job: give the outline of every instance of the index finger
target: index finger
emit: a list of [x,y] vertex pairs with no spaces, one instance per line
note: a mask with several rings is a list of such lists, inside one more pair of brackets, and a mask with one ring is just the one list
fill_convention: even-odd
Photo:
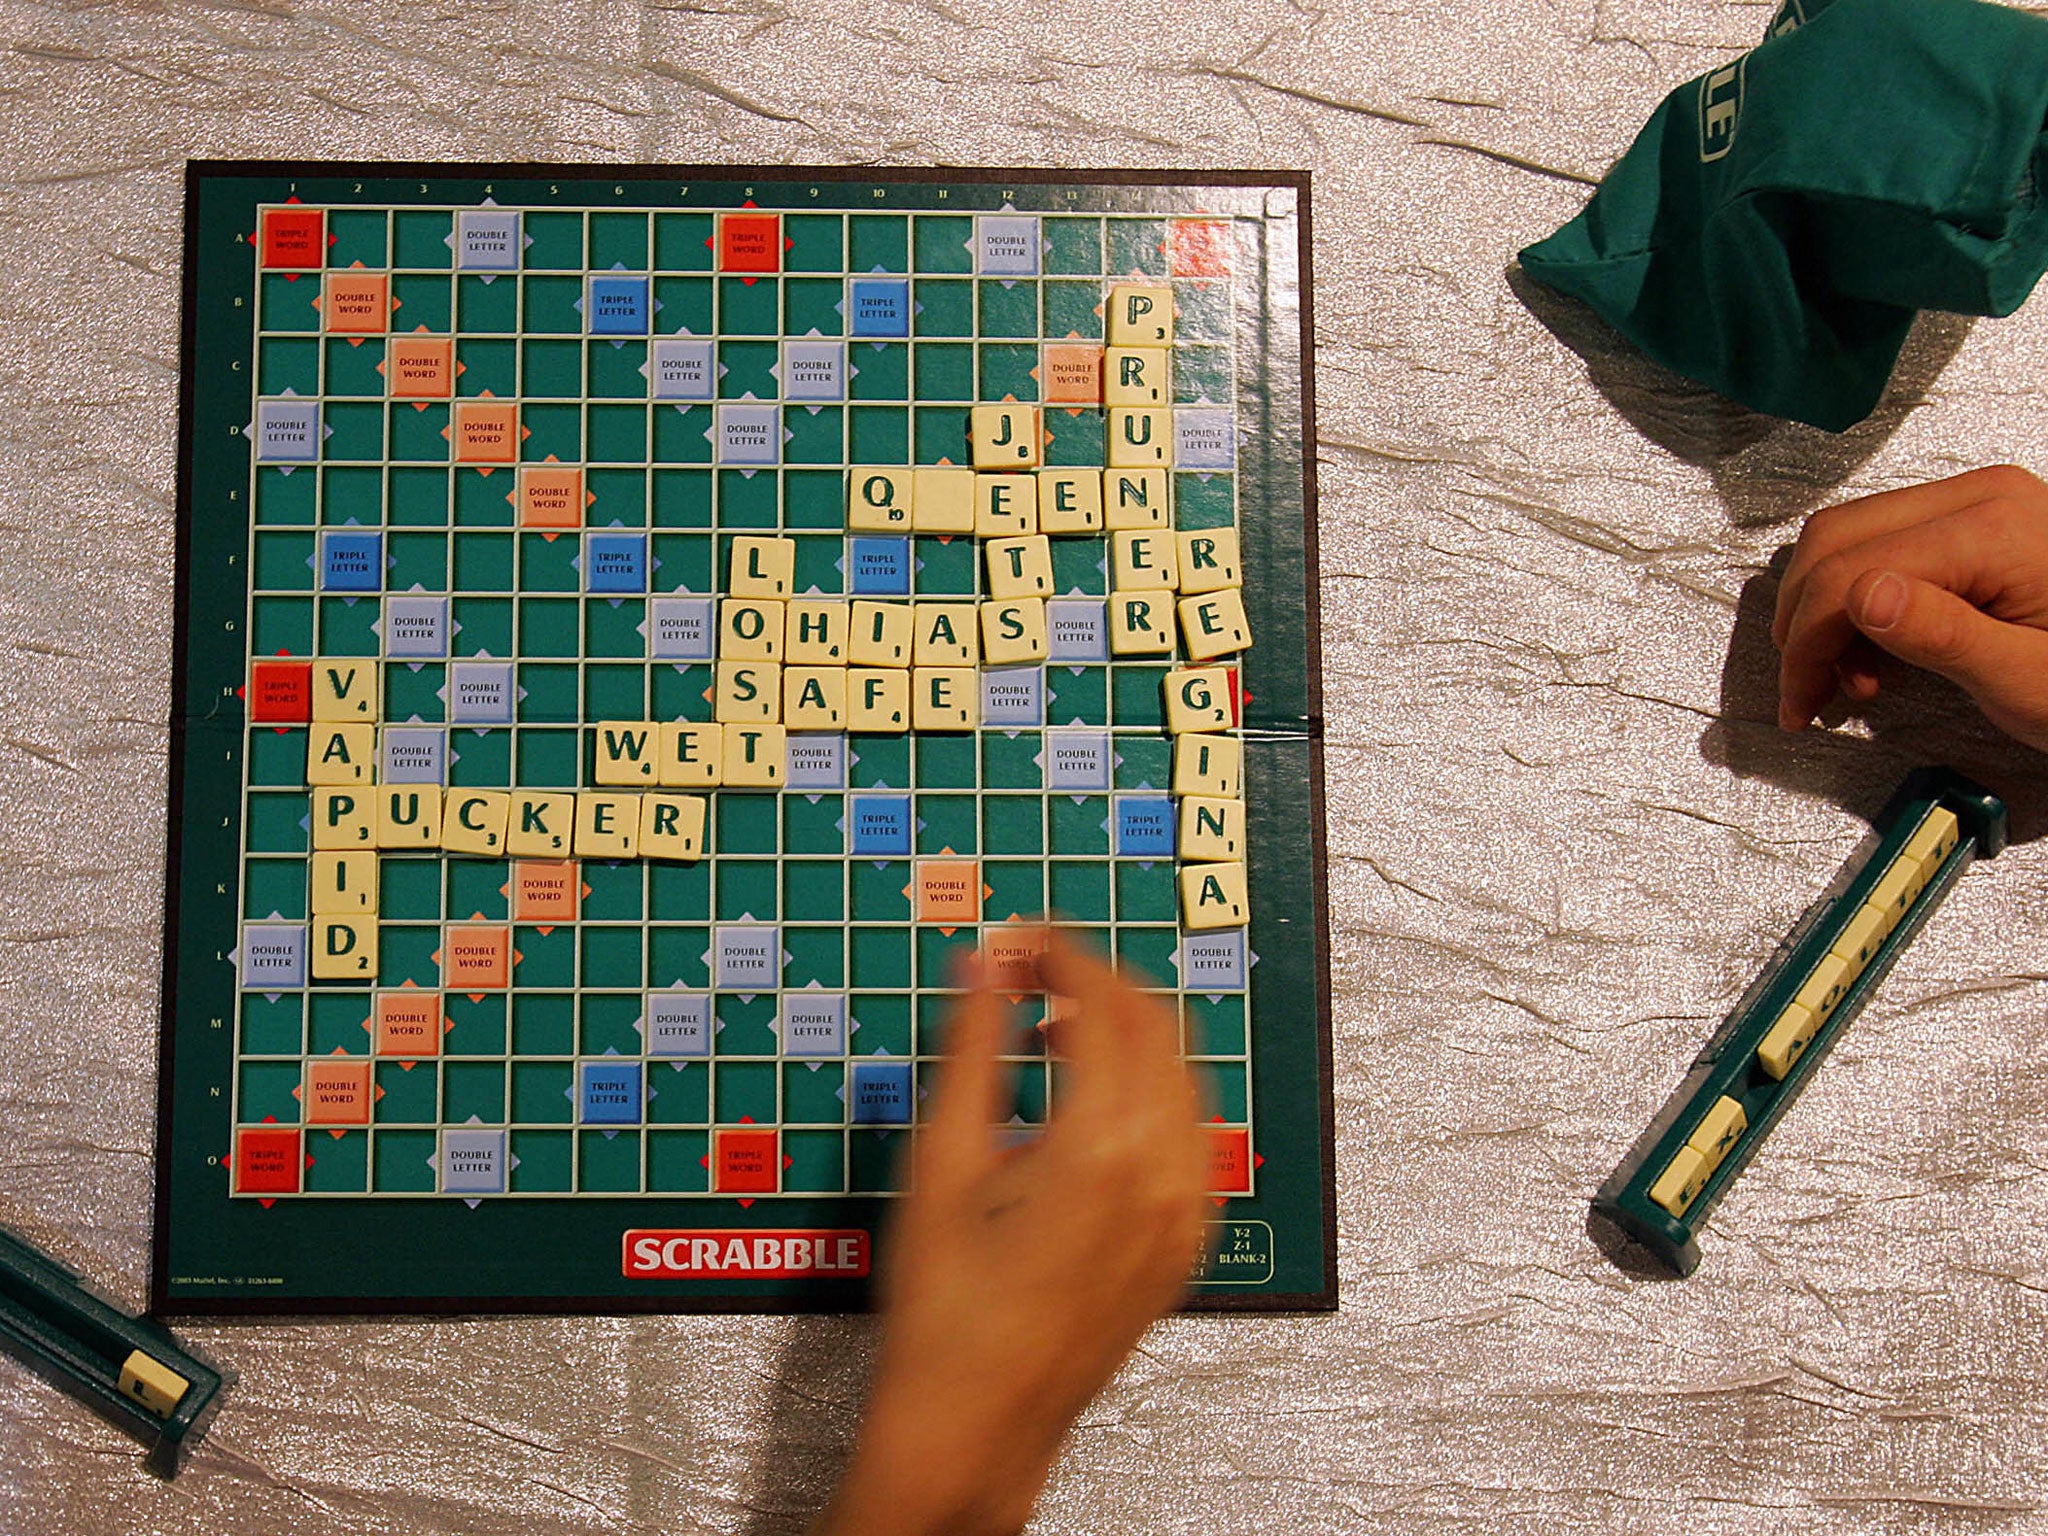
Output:
[[999,1059],[1009,1020],[1005,1006],[990,988],[985,977],[977,975],[974,986],[960,996],[950,1015],[947,1033],[947,1055],[934,1089],[931,1108],[919,1146],[928,1168],[971,1179],[995,1156],[991,1128],[1002,1115],[1006,1074]]
[[1998,466],[1856,499],[1820,510],[1807,521],[1780,580],[1772,628],[1773,641],[1782,649],[1787,643],[1793,620],[1814,567],[1827,558],[1857,544],[1943,517],[1995,496],[2020,494],[2024,488],[2038,489],[2039,482],[2026,471],[2010,466]]

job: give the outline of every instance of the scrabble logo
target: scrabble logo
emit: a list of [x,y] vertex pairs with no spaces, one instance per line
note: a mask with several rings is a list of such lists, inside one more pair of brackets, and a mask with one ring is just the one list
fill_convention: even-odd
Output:
[[815,1229],[762,1231],[630,1229],[623,1235],[623,1275],[630,1279],[720,1279],[863,1278],[870,1271],[870,1235],[858,1229]]
[[1702,78],[1699,83],[1698,106],[1701,162],[1708,163],[1720,159],[1731,150],[1737,132],[1742,103],[1746,59],[1737,61]]

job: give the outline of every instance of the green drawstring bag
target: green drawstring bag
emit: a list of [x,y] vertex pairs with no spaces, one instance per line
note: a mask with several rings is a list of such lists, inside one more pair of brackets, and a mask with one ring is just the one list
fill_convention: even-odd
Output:
[[1657,361],[1755,409],[1840,432],[1875,408],[1917,309],[2001,316],[2019,307],[2048,263],[2048,21],[1981,0],[1785,0],[1763,45],[1669,95],[1576,219],[1519,255],[1527,276],[1583,300]]

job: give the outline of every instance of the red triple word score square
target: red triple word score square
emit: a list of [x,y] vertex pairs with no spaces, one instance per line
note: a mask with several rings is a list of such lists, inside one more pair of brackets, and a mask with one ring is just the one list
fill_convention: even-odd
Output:
[[317,209],[275,208],[262,213],[259,240],[259,265],[266,270],[306,271],[323,268],[326,260],[326,236],[323,212]]
[[779,1137],[774,1130],[728,1129],[714,1132],[713,1187],[718,1193],[775,1193],[779,1184]]
[[247,1194],[295,1194],[299,1191],[303,1160],[298,1129],[260,1127],[239,1129],[236,1133],[232,1164],[235,1192]]
[[1208,1131],[1210,1156],[1209,1189],[1216,1194],[1248,1194],[1251,1189],[1252,1162],[1248,1130],[1231,1128],[1213,1128]]
[[722,214],[718,226],[718,267],[719,271],[749,273],[773,273],[781,270],[782,238],[779,214]]
[[247,702],[251,721],[262,723],[305,723],[311,720],[312,690],[310,661],[259,661],[252,662]]

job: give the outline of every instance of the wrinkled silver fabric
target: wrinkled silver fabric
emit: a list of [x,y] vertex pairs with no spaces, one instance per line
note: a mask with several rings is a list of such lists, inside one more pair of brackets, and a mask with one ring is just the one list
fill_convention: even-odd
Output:
[[[1951,690],[1912,681],[1836,731],[1786,741],[1772,727],[1768,561],[1815,505],[2004,458],[2048,470],[2048,298],[2004,322],[1923,324],[1880,415],[1842,440],[1744,418],[1630,358],[1581,317],[1531,314],[1510,282],[1511,253],[1568,217],[1665,91],[1756,41],[1770,7],[1681,0],[1043,5],[962,0],[342,3],[33,5],[0,8],[0,828],[13,894],[0,908],[0,1215],[139,1305],[147,1264],[170,614],[182,160],[188,155],[1310,167],[1313,171],[1343,1311],[1327,1318],[1171,1320],[1082,1419],[1034,1528],[1047,1533],[1440,1532],[1478,1530],[2015,1532],[2048,1529],[2048,1072],[2048,763],[2003,744]],[[826,1492],[855,1421],[871,1334],[864,1319],[673,1318],[334,1323],[190,1328],[243,1382],[194,1463],[174,1485],[152,1480],[131,1441],[0,1360],[0,1532],[520,1534],[796,1532]],[[2018,846],[1970,874],[1712,1220],[1700,1273],[1680,1284],[1623,1275],[1586,1238],[1584,1204],[1902,773],[1945,758],[2012,797]]]

